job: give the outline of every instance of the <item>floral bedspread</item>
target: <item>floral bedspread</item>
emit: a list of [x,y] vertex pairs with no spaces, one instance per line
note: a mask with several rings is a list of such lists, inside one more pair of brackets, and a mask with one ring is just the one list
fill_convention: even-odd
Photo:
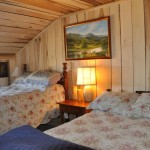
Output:
[[55,137],[58,138],[73,142],[78,144],[90,147],[94,149],[101,150],[149,150],[150,148],[150,119],[142,118],[128,118],[124,116],[107,113],[99,111],[95,111],[84,115],[60,126],[52,129],[50,130],[45,131],[45,133]]
[[62,86],[57,84],[54,85],[50,87],[47,87],[46,91],[42,92],[38,90],[37,90],[30,92],[15,95],[9,96],[4,96],[0,98],[0,134],[1,134],[14,128],[18,127],[22,125],[26,125],[27,124],[36,127],[40,125],[43,122],[47,123],[49,121],[53,118],[57,117],[59,115],[59,111],[58,107],[59,107],[56,103],[56,102],[65,100],[64,99],[64,90]]

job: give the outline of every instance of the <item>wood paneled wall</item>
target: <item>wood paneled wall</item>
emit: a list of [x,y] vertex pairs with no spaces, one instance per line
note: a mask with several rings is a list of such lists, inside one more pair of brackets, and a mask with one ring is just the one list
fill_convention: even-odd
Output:
[[[64,35],[63,29],[64,25],[67,25],[80,22],[103,17],[110,16],[111,24],[111,37],[112,59],[103,59],[71,61],[67,61],[68,65],[69,83],[69,97],[75,99],[77,98],[76,75],[77,67],[82,66],[96,66],[97,85],[97,89],[96,91],[97,95],[109,88],[110,88],[114,91],[127,91],[146,90],[150,90],[150,68],[150,55],[146,55],[149,53],[149,46],[145,46],[145,37],[144,12],[144,5],[143,0],[125,0],[123,1],[117,2],[93,8],[89,10],[83,11],[65,16],[64,18],[57,19],[52,23],[38,36],[34,39],[25,47],[17,54],[18,58],[18,66],[22,67],[22,64],[27,63],[30,71],[42,69],[52,69],[62,71],[62,64],[65,60]],[[147,47],[147,50],[144,48]]]

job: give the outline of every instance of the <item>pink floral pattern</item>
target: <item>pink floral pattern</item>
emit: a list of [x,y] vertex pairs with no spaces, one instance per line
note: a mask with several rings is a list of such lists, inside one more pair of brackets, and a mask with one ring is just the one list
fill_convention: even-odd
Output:
[[[69,122],[62,125],[58,127],[45,131],[46,134],[75,143],[89,147],[90,147],[97,150],[146,150],[150,149],[150,119],[144,118],[131,118],[124,116],[113,114],[108,113],[110,112],[93,111],[91,112],[86,114]],[[96,117],[91,117],[91,116],[95,116]]]
[[145,117],[150,118],[150,93],[142,93],[138,98],[135,104],[133,105],[132,106],[132,114],[136,116],[143,117]]
[[11,129],[15,128],[22,125],[28,124],[34,127],[38,127],[41,123],[48,122],[53,118],[58,117],[59,113],[59,107],[57,103],[56,105],[56,102],[65,100],[64,99],[64,90],[62,86],[57,84],[56,84],[51,87],[48,87],[45,92],[41,92],[38,90],[10,96],[4,96],[0,98],[0,134],[6,132]]

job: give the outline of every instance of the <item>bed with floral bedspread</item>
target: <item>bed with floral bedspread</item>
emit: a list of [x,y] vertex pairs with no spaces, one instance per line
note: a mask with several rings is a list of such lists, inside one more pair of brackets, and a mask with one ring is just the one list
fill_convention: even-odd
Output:
[[100,150],[150,150],[150,93],[144,93],[140,95],[133,93],[106,92],[95,99],[88,107],[90,109],[94,109],[93,111],[78,118],[55,128],[45,131],[45,133],[56,138],[62,139],[68,141],[95,149]]
[[58,117],[59,113],[58,105],[56,103],[64,100],[64,89],[61,85],[55,84],[51,86],[46,88],[46,90],[42,92],[43,91],[36,90],[19,94],[6,96],[1,96],[0,99],[0,134],[1,134],[14,128],[18,127],[22,125],[26,125],[27,124],[32,126],[35,127],[39,126],[42,122],[47,122],[51,120],[53,118]]

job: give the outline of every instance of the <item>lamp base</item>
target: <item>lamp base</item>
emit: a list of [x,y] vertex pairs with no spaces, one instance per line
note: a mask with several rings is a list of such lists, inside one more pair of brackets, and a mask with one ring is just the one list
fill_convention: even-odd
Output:
[[77,89],[77,95],[78,101],[84,101],[83,93],[83,89]]
[[91,102],[93,100],[94,94],[92,86],[86,86],[85,85],[83,94],[84,98],[84,101]]

